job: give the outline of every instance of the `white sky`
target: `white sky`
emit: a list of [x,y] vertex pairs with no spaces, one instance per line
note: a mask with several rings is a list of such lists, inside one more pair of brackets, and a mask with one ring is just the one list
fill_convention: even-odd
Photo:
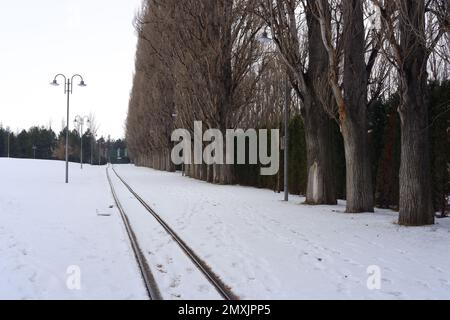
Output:
[[70,105],[70,125],[72,130],[74,116],[94,113],[100,126],[99,133],[105,137],[110,133],[112,138],[121,138],[124,134],[124,128],[134,68],[134,59],[136,43],[136,35],[132,24],[133,18],[140,6],[142,0],[0,0],[0,122],[4,127],[9,126],[14,131],[28,128],[35,125],[48,126],[50,122],[54,131],[60,132],[66,112],[66,99],[62,86],[54,87],[49,85],[55,74],[63,73],[69,76],[78,73],[83,76],[88,87],[82,88],[75,86]]

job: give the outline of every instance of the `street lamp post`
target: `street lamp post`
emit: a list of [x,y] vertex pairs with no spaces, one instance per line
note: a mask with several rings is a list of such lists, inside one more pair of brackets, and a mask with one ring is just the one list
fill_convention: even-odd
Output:
[[[289,142],[289,119],[290,115],[289,115],[291,100],[291,88],[287,74],[285,80],[284,115],[284,137],[283,141],[284,151],[284,201],[289,201],[289,188],[288,181],[289,183],[288,176],[289,172],[288,170]],[[258,40],[264,45],[273,43],[273,39],[269,38],[267,31],[264,31],[262,35]]]
[[59,83],[57,82],[57,78],[60,77],[64,78],[64,92],[67,96],[67,118],[66,135],[65,158],[66,163],[65,174],[65,180],[66,184],[69,183],[68,173],[69,171],[69,166],[68,162],[69,158],[68,150],[69,146],[69,112],[70,100],[70,96],[73,92],[73,82],[75,78],[80,78],[79,87],[87,87],[82,76],[78,74],[76,74],[69,78],[62,74],[57,74],[54,79],[50,84],[54,86],[59,86]]
[[33,158],[36,159],[36,150],[37,148],[34,144],[32,148],[33,150]]
[[87,116],[81,116],[77,115],[75,118],[74,122],[79,125],[80,131],[79,129],[80,139],[80,161],[81,169],[83,169],[83,127],[86,119],[87,123],[91,122]]
[[284,122],[284,128],[285,132],[284,137],[284,201],[289,201],[289,178],[288,176],[289,172],[288,168],[289,164],[289,126],[291,95],[291,89],[288,77],[286,77],[285,84],[285,90]]

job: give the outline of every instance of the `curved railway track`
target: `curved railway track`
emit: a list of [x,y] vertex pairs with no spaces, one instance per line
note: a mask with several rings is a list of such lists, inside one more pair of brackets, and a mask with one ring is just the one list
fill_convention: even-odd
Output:
[[122,219],[134,253],[145,287],[150,300],[162,300],[162,297],[156,284],[155,280],[148,264],[140,248],[135,235],[124,210],[118,198],[109,174],[109,167],[107,167],[106,170],[107,177],[111,190],[114,200],[119,211]]
[[[224,300],[239,300],[238,296],[234,294],[231,290],[211,269],[186,243],[146,202],[143,198],[138,195],[133,189],[117,172],[113,166],[112,170],[116,176],[124,185],[129,191],[166,231],[178,245],[186,255],[211,284],[222,297]],[[131,241],[136,244],[132,247],[136,246],[140,252],[136,239],[123,209],[120,204],[114,191],[114,188],[107,169],[108,179],[110,183],[112,191],[117,203],[128,232]],[[135,250],[135,254],[139,264],[140,264],[139,259],[144,263],[144,268],[140,267],[150,297],[155,294],[160,298],[161,296],[158,291],[153,293],[148,289],[157,288],[152,275],[149,282],[145,278],[143,270],[150,270],[142,254],[138,255]]]

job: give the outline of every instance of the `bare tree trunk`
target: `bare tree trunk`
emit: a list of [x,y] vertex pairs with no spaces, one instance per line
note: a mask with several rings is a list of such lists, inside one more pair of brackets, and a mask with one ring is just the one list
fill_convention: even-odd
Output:
[[374,212],[374,200],[370,162],[367,132],[367,121],[364,116],[364,119],[360,118],[359,121],[345,121],[342,126],[344,141],[346,161],[346,177],[347,213]]
[[196,164],[195,167],[195,177],[197,180],[201,180],[202,178],[202,172],[203,168],[202,164]]
[[220,173],[221,165],[217,164],[213,164],[213,183],[215,184],[219,184],[220,182]]
[[401,137],[402,141],[401,150],[400,183],[400,211],[399,224],[409,226],[417,226],[434,224],[434,212],[432,200],[429,149],[429,135],[427,127],[427,110],[424,106],[423,99],[420,95],[425,93],[421,88],[416,91],[408,90],[405,94],[405,101],[408,105],[408,109],[412,108],[415,112],[404,110],[400,111],[402,122],[402,132]]
[[207,165],[204,163],[202,163],[201,166],[201,175],[200,179],[203,181],[207,181],[208,177],[207,176],[207,170],[208,172]]
[[326,81],[329,69],[328,60],[328,54],[323,42],[319,37],[321,29],[320,23],[315,16],[315,4],[310,0],[308,3],[308,8],[307,13],[309,53],[310,60],[308,73],[309,95],[305,97],[304,101],[305,109],[304,115],[305,137],[307,149],[307,163],[308,177],[306,199],[306,203],[310,204],[319,205],[327,204],[332,205],[338,204],[337,203],[333,165],[333,151],[331,129],[331,121],[324,108],[333,109],[329,106],[324,104],[329,100],[331,104],[332,99],[328,99],[324,98],[322,103],[319,99],[319,95],[329,95],[331,98],[331,89]]
[[207,182],[212,183],[214,182],[214,169],[213,165],[207,165],[207,176],[206,180]]
[[233,171],[234,173],[233,166],[234,165],[225,164],[221,166],[221,171],[220,184],[233,184],[234,180],[234,176]]
[[171,158],[171,151],[169,148],[166,152],[167,169],[170,172],[175,172],[176,170],[175,166],[172,161]]
[[333,166],[333,148],[331,142],[331,135],[330,120],[323,110],[322,106],[313,103],[313,106],[305,110],[307,115],[304,117],[305,129],[305,137],[307,148],[307,162],[308,178],[306,200],[307,204],[319,205],[326,204],[333,205],[337,204],[335,185],[335,180]]
[[344,100],[345,105],[340,110],[341,127],[345,148],[347,176],[346,182],[347,208],[347,213],[374,212],[374,200],[368,141],[367,108],[367,85],[368,81],[367,68],[365,61],[365,34],[363,8],[362,0],[349,0],[343,2],[344,22]]
[[[217,45],[220,46],[220,53],[217,57],[217,62],[216,69],[217,75],[215,84],[217,89],[218,101],[218,124],[220,129],[224,136],[228,127],[233,104],[233,71],[232,60],[233,42],[232,38],[233,16],[233,0],[224,0],[213,2],[212,9],[213,18],[212,22],[212,34],[216,37]],[[222,165],[214,165],[214,182],[220,184],[231,184],[233,180],[233,171],[231,165],[224,164]],[[226,150],[224,144],[224,156]]]
[[399,224],[409,226],[429,225],[434,223],[434,212],[432,200],[429,147],[427,69],[427,54],[424,42],[425,36],[425,6],[423,1],[401,1],[405,16],[400,19],[401,41],[401,46],[404,51],[405,60],[400,69],[400,79],[402,94],[402,102],[399,110],[401,121],[401,138],[402,142],[401,151],[400,184],[400,211]]

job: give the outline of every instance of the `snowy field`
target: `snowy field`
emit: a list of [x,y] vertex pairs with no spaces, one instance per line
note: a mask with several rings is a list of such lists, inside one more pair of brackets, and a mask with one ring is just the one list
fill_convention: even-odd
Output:
[[[117,170],[128,182],[212,268],[242,299],[435,299],[450,298],[450,219],[438,220],[435,226],[415,228],[406,228],[395,225],[398,215],[392,211],[377,210],[376,214],[344,215],[345,205],[312,207],[301,204],[304,199],[294,196],[288,204],[279,200],[283,197],[270,191],[236,186],[218,186],[183,177],[178,173],[167,173],[127,165],[115,166]],[[369,290],[367,283],[373,271],[380,271],[380,289]]]
[[[126,165],[114,167],[128,182],[171,226],[241,299],[450,299],[450,219],[440,219],[434,227],[404,228],[395,224],[397,213],[377,210],[376,214],[348,215],[343,213],[345,205],[313,207],[302,205],[303,198],[293,197],[288,204],[279,200],[283,197],[270,191],[236,186],[217,186],[183,177],[178,173],[168,173]],[[83,172],[77,164],[71,164],[70,185],[64,185],[64,162],[0,159],[0,299],[146,299],[146,293],[119,214],[113,203],[104,167],[85,166]],[[115,188],[151,267],[164,299],[217,299],[217,294],[174,244],[169,237],[140,206],[111,172]],[[367,287],[368,269],[380,271],[380,288],[372,290]],[[80,270],[80,290],[72,288],[74,271]]]
[[0,299],[143,299],[147,297],[134,257],[121,221],[116,209],[110,207],[113,203],[105,173],[105,167],[91,167],[87,164],[82,172],[78,164],[70,164],[70,185],[64,183],[64,162],[50,161],[16,160],[0,158]]

